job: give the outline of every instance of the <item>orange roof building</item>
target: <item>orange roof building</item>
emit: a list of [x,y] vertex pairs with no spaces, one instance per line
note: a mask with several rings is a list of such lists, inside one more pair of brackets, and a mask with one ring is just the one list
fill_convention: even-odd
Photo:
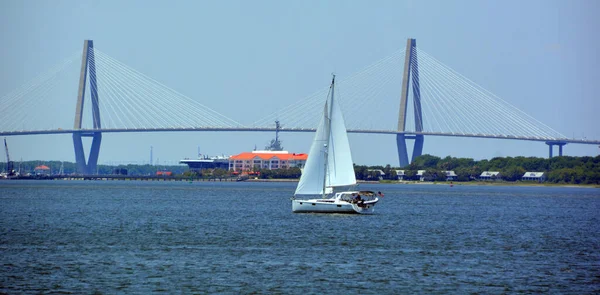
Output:
[[39,165],[34,168],[34,173],[40,175],[44,175],[49,174],[50,170],[50,168],[48,166],[44,165]]
[[290,153],[287,151],[254,151],[250,152],[244,152],[240,154],[229,157],[229,171],[249,171],[261,169],[285,169],[294,167],[303,168],[309,155],[301,153]]

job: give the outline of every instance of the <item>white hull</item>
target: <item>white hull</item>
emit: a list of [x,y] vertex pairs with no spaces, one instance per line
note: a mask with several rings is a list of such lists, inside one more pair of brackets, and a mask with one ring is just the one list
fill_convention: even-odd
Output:
[[374,211],[374,206],[378,201],[377,197],[373,200],[366,201],[363,203],[351,203],[346,201],[333,199],[320,199],[298,200],[292,200],[292,211],[296,213],[331,213],[372,214]]

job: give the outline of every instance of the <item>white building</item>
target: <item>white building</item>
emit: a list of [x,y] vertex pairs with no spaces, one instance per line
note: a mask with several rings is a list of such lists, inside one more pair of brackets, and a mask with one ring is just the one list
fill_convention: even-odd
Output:
[[545,173],[543,172],[526,172],[522,177],[522,181],[532,181],[543,182],[546,180]]
[[396,171],[397,179],[401,181],[404,180],[405,174],[405,170],[394,170]]
[[494,180],[500,180],[501,178],[501,173],[497,171],[483,171],[479,177],[480,180],[487,180],[485,181]]
[[441,171],[446,174],[446,179],[447,181],[451,181],[455,180],[457,176],[454,171]]
[[426,171],[427,170],[418,170],[416,175],[419,179],[421,181],[425,181],[426,179],[426,177],[424,175]]

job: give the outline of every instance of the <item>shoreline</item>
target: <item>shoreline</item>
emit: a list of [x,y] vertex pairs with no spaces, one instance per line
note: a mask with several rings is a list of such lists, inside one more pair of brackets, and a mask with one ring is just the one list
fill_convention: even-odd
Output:
[[[512,182],[485,182],[481,181],[459,182],[432,182],[410,181],[369,181],[357,180],[357,184],[367,184],[412,185],[431,185],[476,186],[515,186],[538,187],[561,187],[584,188],[600,188],[600,185],[596,184],[569,184],[547,183]],[[300,179],[248,179],[243,182],[298,182]]]
[[584,188],[600,188],[600,185],[594,184],[569,184],[547,183],[534,183],[512,182],[455,182],[451,183],[447,182],[423,182],[416,181],[412,182],[390,183],[393,184],[403,184],[426,185],[442,185],[465,186],[512,186],[535,187],[561,187]]
[[[104,177],[97,176],[93,177],[89,176],[85,177],[72,177],[32,178],[14,178],[8,179],[0,178],[0,182],[15,180],[26,180],[63,181],[74,180],[97,181],[162,181],[203,182],[251,182],[260,183],[299,182],[299,179],[248,179],[241,181],[233,178],[213,179],[193,179],[149,176],[136,176]],[[487,181],[451,182],[447,181],[441,182],[402,181],[392,181],[388,180],[378,181],[371,181],[357,180],[357,184],[370,184],[393,185],[434,185],[457,186],[512,186],[535,187],[559,187],[582,188],[591,188],[600,189],[600,184],[573,184],[545,183],[523,182],[515,182],[499,181],[493,182]]]

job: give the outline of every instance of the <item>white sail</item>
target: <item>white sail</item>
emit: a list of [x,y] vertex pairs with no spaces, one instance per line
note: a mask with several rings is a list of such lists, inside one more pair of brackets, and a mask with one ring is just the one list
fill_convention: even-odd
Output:
[[327,182],[326,186],[331,187],[347,186],[356,184],[356,181],[351,153],[345,125],[341,110],[338,102],[332,100],[331,125],[331,133],[328,148],[329,146],[328,173]]
[[[332,83],[331,100],[325,106],[322,118],[317,129],[301,178],[296,190],[295,195],[318,195],[323,194],[324,187],[327,193],[331,193],[331,187],[347,186],[356,184],[356,182],[351,154],[345,126],[342,114],[337,102],[334,101],[334,92]],[[328,110],[328,104],[332,109]],[[327,119],[330,114],[330,120]],[[327,160],[324,158],[327,154]]]
[[295,192],[295,195],[319,195],[323,193],[323,185],[325,169],[324,167],[325,163],[325,156],[327,139],[326,126],[326,117],[328,112],[326,103],[323,116],[317,128],[316,133],[311,146],[300,180]]

